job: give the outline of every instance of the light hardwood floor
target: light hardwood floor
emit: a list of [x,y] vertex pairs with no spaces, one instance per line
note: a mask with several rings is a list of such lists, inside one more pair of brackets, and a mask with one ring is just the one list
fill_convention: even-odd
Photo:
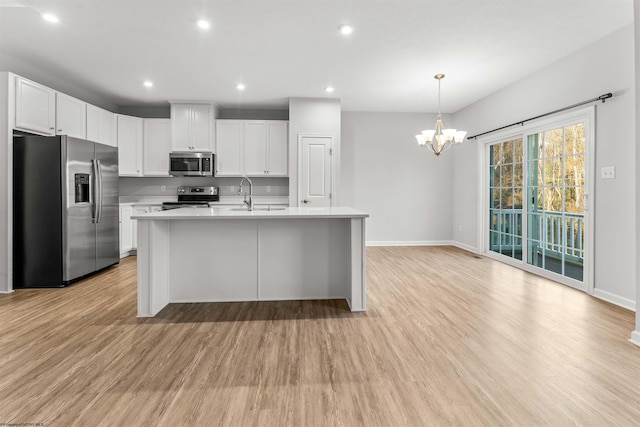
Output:
[[177,304],[168,306],[156,318],[136,319],[136,257],[127,258],[118,266],[63,290],[23,290],[0,296],[0,422],[42,422],[46,426],[214,426],[312,426],[535,425],[636,426],[640,424],[640,349],[627,342],[634,325],[634,314],[583,293],[455,248],[367,248],[368,312],[351,314],[344,301]]

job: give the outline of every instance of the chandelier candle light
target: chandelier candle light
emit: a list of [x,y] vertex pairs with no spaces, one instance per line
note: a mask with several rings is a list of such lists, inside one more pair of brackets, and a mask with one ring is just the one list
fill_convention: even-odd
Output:
[[440,88],[441,80],[446,76],[443,74],[437,74],[433,77],[438,81],[438,111],[437,120],[435,125],[435,129],[427,130],[423,130],[420,134],[415,136],[419,146],[426,147],[430,149],[436,156],[439,156],[441,152],[445,151],[451,147],[454,143],[461,143],[464,139],[467,133],[466,131],[459,131],[456,129],[443,129],[443,125],[441,117],[440,104]]

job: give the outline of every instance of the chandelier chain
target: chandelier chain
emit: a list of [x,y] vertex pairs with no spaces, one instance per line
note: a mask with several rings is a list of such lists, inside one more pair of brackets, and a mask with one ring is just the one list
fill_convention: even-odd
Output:
[[438,116],[441,116],[441,79],[438,79]]

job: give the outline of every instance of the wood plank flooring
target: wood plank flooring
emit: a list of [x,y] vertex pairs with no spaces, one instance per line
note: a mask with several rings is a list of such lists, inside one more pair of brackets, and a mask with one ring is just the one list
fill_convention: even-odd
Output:
[[118,266],[64,289],[22,290],[0,297],[0,423],[42,423],[46,426],[427,426],[451,425],[472,426],[534,425],[633,426],[640,425],[640,349],[627,341],[634,326],[634,314],[584,294],[489,259],[450,247],[367,247],[368,312],[352,314],[344,301],[177,304],[165,308],[155,319],[136,319],[136,257],[128,257]]

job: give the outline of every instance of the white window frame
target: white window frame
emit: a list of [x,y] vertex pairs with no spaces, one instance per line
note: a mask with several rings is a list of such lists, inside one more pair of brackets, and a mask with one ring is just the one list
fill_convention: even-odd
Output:
[[[560,283],[582,290],[591,295],[594,293],[595,235],[594,210],[596,197],[595,190],[595,105],[587,107],[569,111],[526,123],[519,127],[515,127],[496,132],[477,138],[478,144],[479,174],[478,178],[479,194],[478,202],[479,222],[478,240],[481,253],[488,257]],[[536,133],[571,125],[579,122],[585,122],[585,191],[588,196],[585,202],[586,206],[584,217],[586,224],[585,233],[586,249],[583,282],[528,264],[523,250],[523,260],[512,258],[489,250],[489,195],[487,171],[489,167],[489,147],[496,143],[522,138],[524,151],[523,164],[527,165],[527,136]],[[527,204],[523,202],[523,226],[522,233],[523,245],[526,245],[527,227]]]

